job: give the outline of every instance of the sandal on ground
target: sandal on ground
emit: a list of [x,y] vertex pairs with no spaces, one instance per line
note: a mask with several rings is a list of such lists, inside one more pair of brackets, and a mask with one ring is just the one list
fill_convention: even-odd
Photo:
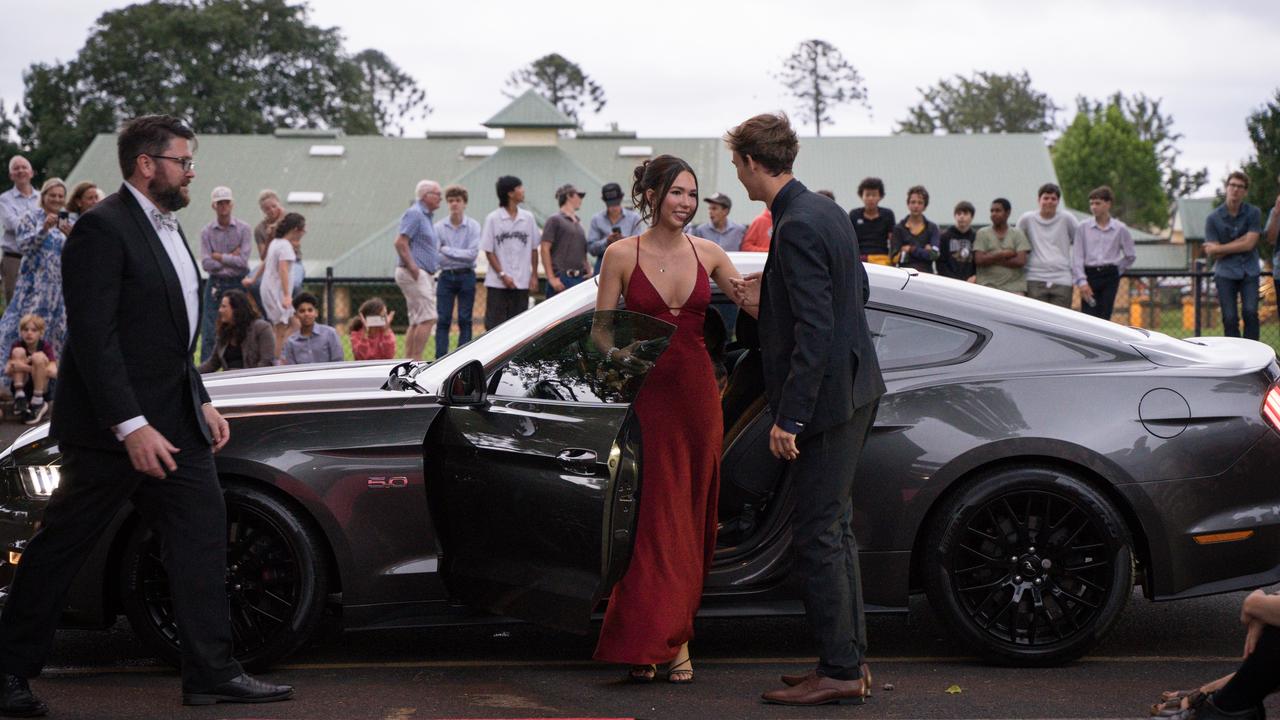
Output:
[[1200,688],[1176,691],[1166,691],[1161,694],[1161,701],[1152,705],[1149,710],[1149,714],[1154,717],[1169,717],[1182,711],[1196,706],[1202,701],[1204,694]]
[[645,665],[634,665],[630,667],[627,677],[629,681],[639,683],[649,683],[653,682],[656,676],[657,668],[655,664],[647,664]]
[[691,655],[682,660],[673,664],[668,668],[667,678],[668,682],[675,684],[688,684],[693,682],[694,678],[694,672],[692,666],[692,660]]

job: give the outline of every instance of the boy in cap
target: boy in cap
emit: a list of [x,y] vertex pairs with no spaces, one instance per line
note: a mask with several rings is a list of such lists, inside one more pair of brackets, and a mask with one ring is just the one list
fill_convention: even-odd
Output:
[[587,257],[586,236],[577,214],[585,195],[572,184],[565,184],[556,190],[556,199],[560,209],[559,213],[548,218],[543,227],[540,245],[541,260],[547,274],[546,298],[551,297],[592,277],[593,271]]
[[593,216],[589,224],[587,236],[587,246],[589,253],[595,257],[594,272],[598,273],[602,257],[607,247],[618,240],[638,234],[644,230],[644,223],[639,213],[632,209],[622,207],[624,193],[619,184],[611,182],[602,187],[602,198],[607,208]]
[[730,221],[728,215],[732,206],[731,198],[722,193],[718,192],[705,199],[710,220],[695,227],[692,234],[715,242],[725,250],[731,252],[739,251],[746,231],[746,226]]

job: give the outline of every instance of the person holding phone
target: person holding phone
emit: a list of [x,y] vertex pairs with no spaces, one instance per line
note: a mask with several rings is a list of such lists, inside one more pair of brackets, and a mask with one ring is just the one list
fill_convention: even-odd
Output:
[[397,342],[391,323],[394,318],[394,311],[389,312],[383,300],[378,297],[373,297],[361,304],[356,318],[351,321],[349,328],[349,337],[354,359],[359,360],[391,359],[396,356]]
[[639,213],[633,209],[621,207],[624,195],[620,184],[611,182],[603,185],[601,199],[605,202],[606,208],[593,216],[589,224],[587,239],[587,251],[595,257],[593,273],[599,275],[601,261],[607,247],[623,238],[636,235],[643,231],[645,224]]
[[46,325],[44,340],[57,356],[61,356],[66,334],[65,311],[62,290],[62,251],[72,227],[65,209],[67,187],[60,178],[50,178],[41,187],[39,208],[20,221],[17,232],[17,246],[22,257],[12,300],[8,303],[0,320],[0,344],[9,348],[19,339],[19,319],[28,314],[34,314],[44,318]]

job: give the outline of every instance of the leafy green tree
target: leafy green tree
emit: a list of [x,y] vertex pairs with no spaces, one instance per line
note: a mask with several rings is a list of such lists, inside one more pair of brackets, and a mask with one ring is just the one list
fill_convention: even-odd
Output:
[[1059,109],[1046,94],[1033,89],[1028,72],[1005,74],[978,72],[969,78],[958,75],[925,89],[918,89],[922,96],[920,103],[908,109],[908,117],[898,122],[897,133],[933,134],[939,132],[950,134],[971,133],[1044,133],[1056,129],[1056,113]]
[[607,104],[603,88],[587,75],[578,64],[556,53],[544,56],[511,73],[506,82],[507,89],[502,92],[509,98],[514,98],[531,88],[576,122],[580,122],[579,112],[588,108],[594,113],[598,113]]
[[363,90],[371,106],[374,122],[381,134],[403,136],[408,123],[424,120],[433,109],[426,103],[425,91],[418,87],[413,78],[399,68],[382,51],[368,49],[356,55],[354,59],[361,69],[364,77]]
[[1104,107],[1081,108],[1052,149],[1053,162],[1064,193],[1064,199],[1070,207],[1083,209],[1088,207],[1088,193],[1097,186],[1109,185],[1116,195],[1113,214],[1132,226],[1159,226],[1168,221],[1168,207],[1161,178],[1160,164],[1155,145],[1152,141],[1143,137],[1118,103],[1110,102]]
[[1127,119],[1134,124],[1140,138],[1151,141],[1156,151],[1160,166],[1164,191],[1170,212],[1168,220],[1171,224],[1177,199],[1193,195],[1208,182],[1208,168],[1184,169],[1178,166],[1180,151],[1177,146],[1183,135],[1173,130],[1174,117],[1162,113],[1160,98],[1152,99],[1141,93],[1126,97],[1117,92],[1105,101],[1091,101],[1082,97],[1077,100],[1078,109],[1082,111],[1098,112],[1110,104],[1118,106]]
[[822,125],[831,123],[830,110],[833,106],[858,101],[868,108],[867,93],[862,77],[835,46],[823,40],[812,39],[801,42],[792,54],[784,60],[783,70],[775,76],[799,103],[799,121],[814,123],[816,136],[820,136]]
[[16,105],[12,117],[4,106],[3,99],[0,99],[0,163],[7,163],[8,159],[14,155],[22,153],[22,149],[18,142],[17,129],[17,122],[14,118],[19,114]]
[[[1276,89],[1272,98],[1250,114],[1246,120],[1247,131],[1255,151],[1240,167],[1250,178],[1250,186],[1246,201],[1260,208],[1262,212],[1264,225],[1272,208],[1276,207],[1277,199],[1280,194],[1280,127],[1280,89]],[[1261,249],[1268,258],[1276,249],[1265,244]],[[1221,187],[1218,191],[1220,202],[1225,202]]]
[[[44,170],[65,174],[97,133],[112,131],[125,118],[159,111],[185,117],[198,133],[267,133],[279,127],[337,128],[351,134],[372,134],[391,127],[394,112],[430,111],[415,84],[380,53],[363,64],[345,52],[339,30],[311,25],[306,5],[291,5],[285,0],[154,0],[105,13],[97,19],[83,48],[69,63],[33,65],[24,75],[26,89],[20,135],[42,158]],[[365,76],[371,67],[377,76]]]

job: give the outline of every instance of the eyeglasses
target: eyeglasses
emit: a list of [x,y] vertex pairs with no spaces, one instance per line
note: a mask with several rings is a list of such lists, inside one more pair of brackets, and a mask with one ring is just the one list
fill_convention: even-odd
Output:
[[173,161],[179,164],[183,172],[188,172],[194,169],[195,165],[195,162],[193,158],[184,158],[169,156],[157,155],[146,153],[149,157],[157,159],[164,159]]
[[1247,186],[1239,183],[1228,183],[1226,187],[1229,188],[1248,190]]

